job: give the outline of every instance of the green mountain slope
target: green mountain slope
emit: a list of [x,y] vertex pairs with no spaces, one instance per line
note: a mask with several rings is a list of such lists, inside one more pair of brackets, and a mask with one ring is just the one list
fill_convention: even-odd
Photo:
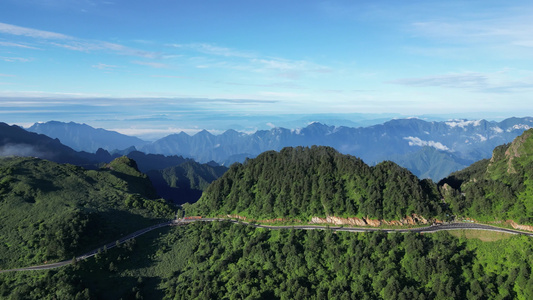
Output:
[[106,242],[111,242],[123,235],[152,224],[162,218],[171,218],[173,213],[171,207],[162,200],[154,199],[155,193],[147,177],[136,169],[134,162],[124,157],[112,162],[103,169],[97,171],[66,164],[60,164],[35,158],[6,157],[0,159],[0,268],[18,267],[41,264],[45,261],[68,259],[99,246]]
[[436,187],[431,181],[421,181],[408,171],[391,162],[383,162],[371,168],[361,160],[352,156],[340,154],[331,147],[285,148],[279,152],[268,151],[242,164],[234,164],[222,177],[211,184],[193,207],[191,213],[214,216],[218,215],[235,214],[258,219],[283,218],[295,218],[309,221],[313,216],[366,217],[391,220],[403,218],[412,214],[417,214],[428,218],[437,216],[442,214]]
[[390,159],[401,166],[406,168],[412,172],[419,178],[429,178],[435,181],[437,181],[447,176],[454,171],[460,170],[468,166],[470,163],[448,152],[438,150],[432,147],[427,146],[416,152],[411,152],[401,155],[392,156]]
[[503,220],[510,219],[523,224],[533,224],[533,130],[528,130],[509,144],[500,146],[494,150],[492,158],[480,161],[461,171],[452,174],[440,182],[441,189],[454,214],[470,217],[486,221]]
[[531,238],[523,236],[509,236],[497,241],[483,243],[479,240],[458,238],[446,232],[425,235],[403,234],[333,232],[329,230],[268,230],[224,222],[215,222],[168,228],[139,237],[136,243],[112,249],[105,254],[64,269],[36,273],[0,274],[0,298],[47,299],[129,299],[379,299],[530,299],[533,295],[533,277],[530,267],[533,263],[533,243]]
[[228,169],[222,166],[213,166],[206,164],[200,164],[191,160],[189,160],[178,165],[159,170],[153,170],[146,172],[151,180],[160,196],[177,204],[192,203],[196,202],[201,196],[203,191],[208,187],[210,183],[222,176]]

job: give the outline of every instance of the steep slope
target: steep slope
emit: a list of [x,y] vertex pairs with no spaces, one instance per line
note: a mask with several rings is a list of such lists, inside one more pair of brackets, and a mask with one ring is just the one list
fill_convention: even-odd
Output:
[[172,155],[174,156],[166,156],[158,154],[146,154],[142,152],[138,151],[132,151],[125,155],[132,159],[136,162],[138,167],[140,171],[146,173],[152,170],[160,170],[168,168],[174,166],[179,165],[188,161],[193,161],[190,159],[186,159],[180,156]]
[[454,213],[460,215],[488,221],[511,219],[522,224],[533,224],[533,129],[529,129],[511,143],[495,148],[491,159],[483,160],[461,171],[452,174],[439,183],[444,194]]
[[456,156],[452,153],[436,149],[432,147],[426,146],[416,152],[411,152],[401,155],[395,155],[390,157],[390,159],[399,165],[408,169],[415,175],[420,178],[429,178],[435,180],[439,180],[447,176],[453,172],[466,168],[469,164],[468,162]]
[[64,144],[78,151],[95,152],[100,148],[110,151],[116,149],[124,149],[132,146],[139,147],[149,143],[136,137],[129,136],[112,131],[106,130],[100,128],[96,129],[88,125],[71,122],[67,123],[55,121],[50,121],[45,123],[36,123],[27,129],[28,131],[46,135],[52,138],[57,138]]
[[207,188],[209,184],[223,175],[229,169],[222,166],[214,166],[206,164],[200,164],[190,160],[181,164],[160,170],[152,170],[146,173],[154,185],[159,195],[165,199],[177,204],[194,203],[201,197],[203,191]]
[[41,264],[45,261],[69,259],[84,252],[95,248],[105,242],[112,242],[121,236],[152,224],[162,218],[171,218],[173,214],[171,207],[161,199],[153,199],[155,193],[147,177],[137,170],[133,161],[126,158],[117,159],[101,170],[88,170],[68,164],[60,164],[35,158],[10,157],[0,159],[0,220],[1,218],[0,268],[27,266],[34,264]]
[[232,214],[259,219],[292,218],[310,221],[312,217],[336,216],[341,217],[353,217],[395,220],[416,214],[428,218],[435,217],[442,214],[439,198],[436,194],[436,186],[430,181],[421,181],[408,171],[391,162],[386,162],[370,167],[361,160],[352,156],[341,154],[332,148],[314,146],[310,148],[284,148],[280,152],[268,151],[242,164],[234,164],[224,175],[209,186],[200,199],[192,208],[191,212],[210,216]]
[[12,126],[4,123],[0,123],[0,156],[8,156],[12,155],[37,157],[54,161],[59,163],[88,164],[93,162],[89,159],[80,157],[79,153],[64,145],[57,139],[53,139],[45,135],[29,132],[20,127],[14,125]]

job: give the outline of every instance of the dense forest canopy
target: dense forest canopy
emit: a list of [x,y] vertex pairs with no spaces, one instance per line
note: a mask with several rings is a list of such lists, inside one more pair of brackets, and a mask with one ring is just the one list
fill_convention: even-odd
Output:
[[473,218],[483,221],[504,220],[510,219],[523,224],[533,224],[533,128],[516,138],[512,143],[500,146],[494,150],[492,158],[480,161],[461,171],[452,174],[439,183],[446,202],[449,203],[454,214]]
[[155,191],[147,177],[136,169],[135,162],[125,157],[117,159],[101,170],[88,170],[68,164],[60,164],[35,158],[6,157],[0,159],[0,217],[1,223],[0,268],[29,266],[51,260],[71,259],[73,256],[100,246],[105,242],[112,242],[121,236],[173,216],[173,208],[161,199],[157,199]]
[[505,236],[489,242],[453,236],[447,232],[424,235],[414,234],[356,233],[313,230],[269,230],[222,222],[202,223],[166,229],[140,237],[137,241],[112,249],[94,258],[64,269],[36,273],[0,274],[0,297],[18,299],[166,299],[470,299],[531,299],[533,295],[533,278],[531,267],[533,263],[533,243],[531,238],[523,236]]
[[283,217],[307,220],[314,216],[332,215],[346,217],[368,217],[378,219],[400,219],[413,214],[421,215],[427,218],[444,216],[436,185],[429,180],[420,180],[407,170],[389,161],[370,167],[360,159],[349,155],[344,155],[329,147],[314,146],[310,147],[285,148],[279,152],[269,151],[242,164],[234,164],[222,177],[211,184],[191,212],[206,215],[220,215],[235,214],[260,219]]

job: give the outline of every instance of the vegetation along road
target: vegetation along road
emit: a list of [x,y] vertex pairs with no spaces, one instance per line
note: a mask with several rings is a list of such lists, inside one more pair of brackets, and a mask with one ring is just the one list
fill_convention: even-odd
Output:
[[[264,225],[240,221],[231,219],[213,218],[195,218],[187,219],[183,218],[161,223],[139,230],[121,238],[113,243],[106,244],[96,249],[76,257],[75,261],[84,260],[93,256],[105,249],[110,249],[116,246],[153,230],[163,227],[170,226],[185,225],[195,222],[206,222],[225,221],[234,223],[238,223],[259,228],[263,228],[276,230],[283,229],[316,230],[326,230],[356,232],[374,232],[379,231],[389,233],[396,232],[405,233],[410,232],[427,233],[431,233],[439,231],[452,230],[483,230],[513,234],[521,234],[533,237],[533,233],[529,233],[516,230],[501,228],[475,223],[450,223],[439,225],[433,225],[424,227],[401,229],[394,229],[372,228],[334,226],[314,225]],[[64,266],[73,263],[75,259],[55,263],[5,270],[0,270],[0,273],[18,271],[26,271],[52,269]]]

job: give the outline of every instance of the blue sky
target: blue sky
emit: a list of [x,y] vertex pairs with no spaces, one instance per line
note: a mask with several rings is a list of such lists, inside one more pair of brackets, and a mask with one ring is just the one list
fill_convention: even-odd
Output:
[[203,128],[215,131],[235,126],[245,130],[277,125],[276,120],[287,120],[297,115],[329,113],[350,118],[354,113],[377,114],[470,116],[493,118],[533,115],[533,3],[525,1],[253,1],[105,0],[3,0],[0,4],[0,121],[25,125],[48,120],[75,121],[137,135],[156,133],[162,135],[182,130],[190,132]]

